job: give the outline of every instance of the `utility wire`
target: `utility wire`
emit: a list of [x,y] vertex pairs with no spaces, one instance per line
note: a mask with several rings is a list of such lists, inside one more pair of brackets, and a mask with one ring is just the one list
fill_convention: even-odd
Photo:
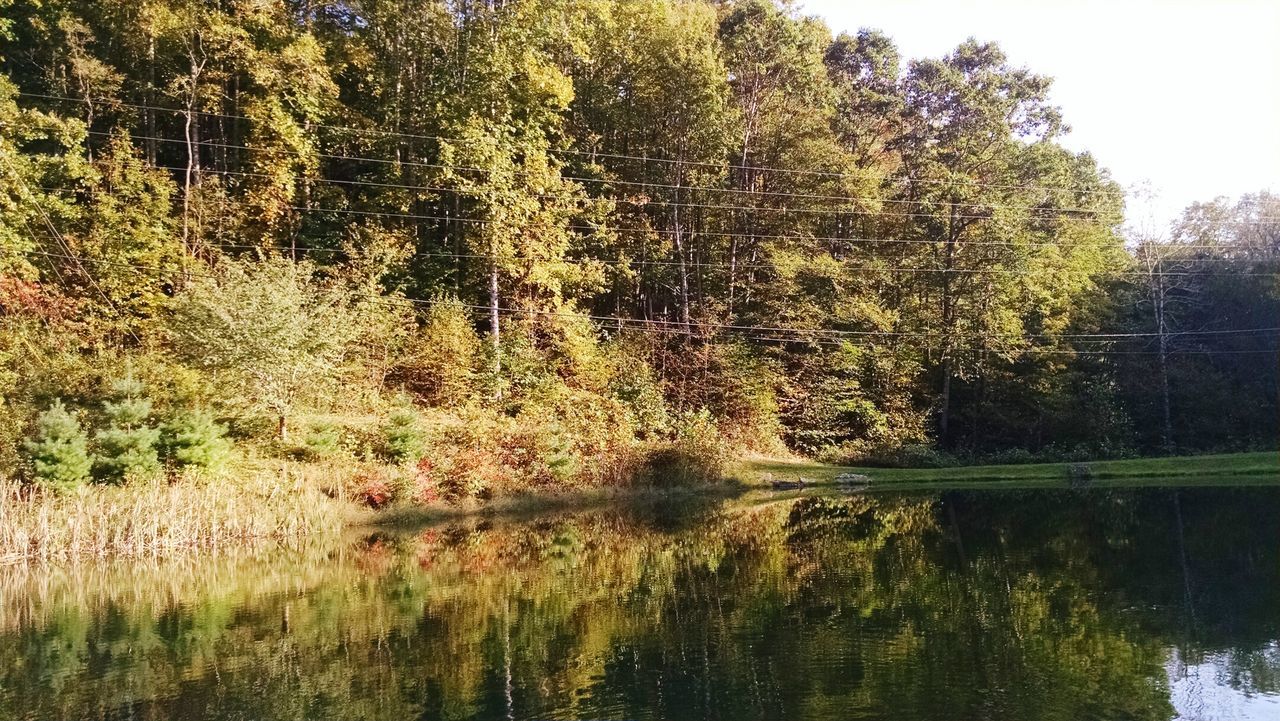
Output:
[[[535,198],[573,200],[579,199],[594,200],[604,199],[640,206],[648,205],[755,212],[793,213],[835,217],[853,215],[862,216],[913,217],[938,218],[939,212],[902,212],[855,209],[796,208],[781,206],[748,206],[718,203],[702,203],[656,200],[635,200],[610,196],[606,198],[548,193],[531,193]],[[364,156],[316,152],[315,157],[324,159],[363,162],[400,167],[418,167],[437,170],[494,173],[492,169],[473,166],[378,158]],[[909,200],[897,202],[936,205],[945,208],[967,206],[990,209],[1008,209],[1038,212],[1092,214],[1102,212],[1096,209],[1047,207],[999,204],[969,203],[953,203],[942,201]],[[608,185],[625,185],[688,191],[724,192],[731,189],[573,176],[559,175],[561,180],[579,183],[598,183]],[[266,153],[270,149],[206,140],[188,142],[184,139],[139,135],[131,135],[131,139]],[[1226,225],[1256,225],[1280,221],[1280,217],[1266,216],[1247,221],[1228,221]],[[963,213],[948,217],[965,220],[988,220],[993,216],[986,214]],[[110,131],[87,131],[92,135],[112,136]],[[885,199],[869,197],[865,198],[847,198],[881,202]],[[432,188],[421,186],[425,189],[459,190],[455,188]],[[515,170],[514,174],[527,174],[531,171]]]
[[[938,212],[900,212],[879,210],[799,208],[767,206],[744,206],[725,204],[653,200],[641,201],[610,197],[612,201],[638,205],[660,205],[666,207],[676,207],[757,212],[791,213],[826,216],[920,217],[937,218]],[[334,153],[316,152],[314,156],[322,159],[361,162],[398,167],[416,167],[436,170],[493,173],[492,169],[481,167],[407,160],[398,160]],[[716,192],[724,189],[661,184],[639,181],[617,180],[558,175],[559,179],[572,182],[623,185],[690,191],[705,191]],[[192,141],[188,143],[185,139],[135,135],[132,139],[213,148],[267,153],[268,149],[209,140]],[[986,214],[963,213],[947,216],[963,220],[984,220],[992,218]],[[543,193],[531,193],[535,198],[573,200],[578,196]],[[995,209],[1012,208],[1024,210],[1039,210],[1033,207],[983,204],[982,207]],[[531,171],[515,170],[514,174],[526,175]],[[91,134],[111,135],[104,131],[90,131]],[[1093,209],[1079,212],[1097,213]],[[600,199],[586,196],[581,199]],[[950,203],[939,203],[950,208]]]
[[[600,158],[600,157],[731,170],[862,180],[875,180],[913,184],[943,184],[1018,190],[1100,194],[1123,196],[1123,190],[1081,189],[1059,186],[991,183],[964,179],[948,179],[905,176],[888,176],[878,179],[855,173],[727,164],[714,162],[565,149],[548,148],[548,152]],[[438,135],[418,134],[374,128],[367,128],[317,123],[312,123],[311,127],[340,132],[462,144],[475,141]],[[153,110],[185,116],[187,110],[127,102],[105,97],[95,99],[110,105],[146,110]],[[29,92],[18,92],[19,96],[69,102],[88,103],[89,99]],[[257,123],[256,119],[244,115],[201,111],[191,111],[198,116],[242,120]]]
[[[794,193],[725,187],[689,185],[607,178],[560,175],[559,179],[580,183],[595,183],[606,185],[638,186],[643,189],[660,189],[677,191],[742,194],[758,197],[776,197],[806,200],[831,200],[845,202],[860,202],[896,205],[939,205],[947,208],[1008,209],[1041,212],[1096,214],[1104,211],[1094,208],[1065,207],[929,200],[911,200],[866,196]],[[642,200],[611,197],[614,201],[637,205],[652,205],[789,212],[816,212],[849,214],[908,215],[904,213],[890,213],[886,211],[827,210],[765,206],[748,206],[721,204],[706,204],[648,199]],[[491,173],[492,169],[454,164],[427,163],[423,161],[392,160],[359,155],[333,155],[317,153],[317,157],[436,169]],[[268,148],[222,143],[211,140],[190,141],[190,145],[259,152],[270,152]],[[131,140],[160,142],[186,146],[189,142],[184,139],[130,134]],[[534,195],[546,199],[578,199],[576,195],[564,194],[540,193]],[[88,130],[87,135],[113,138],[116,132]],[[443,190],[451,188],[432,188],[425,186],[398,186],[388,183],[386,187],[398,187]],[[516,170],[515,174],[527,174],[527,171]]]
[[[81,263],[79,258],[74,256],[73,250],[70,245],[58,230],[43,206],[36,197],[31,187],[18,170],[10,161],[6,154],[0,154],[0,158],[24,190],[24,196],[39,213],[49,232],[63,250],[72,256],[77,266],[116,316],[124,318],[123,314],[114,302],[106,293],[90,271]],[[125,326],[125,331],[133,338],[135,342],[140,344],[140,340],[130,327]],[[28,232],[35,236],[27,224]]]
[[[944,242],[940,240],[868,237],[812,236],[797,234],[776,234],[705,230],[701,231],[680,231],[685,235],[721,238],[746,238],[758,240],[785,240],[840,244],[855,248],[860,244],[898,244],[936,246]],[[302,212],[348,214],[379,217],[398,220],[424,220],[484,225],[502,222],[489,219],[444,215],[435,215],[287,204],[275,206],[281,209]],[[1117,243],[1077,243],[964,240],[956,243],[961,246],[1024,247],[1050,247],[1070,250],[1095,248],[1107,250],[1124,250],[1124,246]],[[596,232],[640,233],[659,235],[674,235],[676,230],[632,226],[529,223],[524,227]],[[1232,250],[1231,246],[1220,244],[1179,244],[1158,245],[1161,250]],[[321,178],[294,178],[311,182],[343,184],[357,186],[369,184],[375,187],[385,187],[389,184]],[[269,174],[209,169],[204,173],[217,176],[223,175],[274,178],[278,177]],[[261,210],[261,207],[243,199],[223,198],[216,202]],[[409,189],[439,190],[447,192],[466,193],[458,188],[433,188],[429,186],[391,186]],[[73,193],[78,191],[74,188],[40,188],[48,192]],[[1209,260],[1244,260],[1224,258],[1193,258],[1180,260],[1199,262]],[[185,167],[159,165],[150,167],[165,170],[185,170]]]
[[[699,322],[688,324],[681,321],[629,318],[572,312],[500,307],[499,312],[520,315],[560,317],[589,320],[611,324],[620,329],[648,330],[701,337],[707,329],[751,333],[748,339],[795,343],[812,343],[839,345],[848,339],[913,338],[944,338],[945,334],[915,333],[888,331],[846,331],[831,329],[810,329],[776,326],[758,326]],[[968,348],[949,348],[949,351],[1016,354],[1025,352],[1047,354],[1086,355],[1141,355],[1156,354],[1160,351],[1127,351],[1023,347],[1019,348]],[[493,309],[489,306],[449,301],[366,293],[354,293],[351,295],[389,304],[408,303],[420,306],[455,304],[470,311],[486,313]],[[1158,333],[1116,333],[1112,334],[1029,334],[1022,339],[1041,338],[1101,343],[1136,338],[1152,339]],[[1165,333],[1166,336],[1178,336],[1280,333],[1280,328],[1249,328]],[[1169,353],[1188,354],[1219,354],[1274,353],[1278,349],[1173,349]],[[138,270],[170,270],[156,266],[86,259],[104,265],[110,265]],[[30,251],[29,255],[79,260],[75,255]],[[217,274],[189,272],[188,276],[216,280],[222,279]],[[939,346],[910,347],[924,353],[943,349]]]

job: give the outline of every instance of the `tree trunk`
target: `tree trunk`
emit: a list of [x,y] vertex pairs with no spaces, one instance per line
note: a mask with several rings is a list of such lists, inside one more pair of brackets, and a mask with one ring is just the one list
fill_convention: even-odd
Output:
[[1165,452],[1171,452],[1174,448],[1173,430],[1171,420],[1171,404],[1169,374],[1168,370],[1169,338],[1167,331],[1163,277],[1156,277],[1158,291],[1154,300],[1157,319],[1157,327],[1159,350],[1158,357],[1161,387],[1162,417],[1162,447]]
[[950,446],[949,431],[950,421],[954,342],[954,300],[952,294],[952,279],[951,272],[954,268],[957,239],[956,220],[956,207],[953,201],[948,222],[948,232],[945,247],[942,283],[942,354],[943,358],[941,400],[938,424],[939,442],[944,448]]
[[689,277],[683,232],[680,217],[680,189],[683,177],[683,165],[677,162],[676,169],[677,179],[672,209],[673,215],[673,235],[675,250],[678,256],[680,281],[679,286],[680,313],[681,321],[685,326],[689,326],[691,322],[691,316],[689,304]]
[[182,240],[184,248],[188,254],[192,253],[190,242],[190,217],[191,193],[197,161],[197,151],[195,147],[193,132],[194,121],[191,102],[189,101],[185,115],[185,125],[184,129],[188,159],[184,182],[182,229]]
[[948,437],[949,433],[951,392],[952,382],[952,360],[949,354],[943,359],[943,376],[938,426],[939,436],[939,443],[944,447],[949,447]]
[[[155,166],[157,162],[157,130],[156,111],[153,107],[147,107],[144,112],[148,139],[145,144],[147,161],[150,166]],[[156,46],[154,33],[148,29],[148,84],[146,96],[146,101],[149,106],[156,106]]]
[[499,279],[496,258],[491,258],[489,273],[490,339],[492,344],[493,360],[493,370],[496,386],[495,397],[500,399],[502,394],[499,381],[501,372],[499,291]]
[[1142,257],[1146,268],[1149,293],[1154,317],[1158,347],[1157,357],[1160,387],[1161,417],[1161,447],[1164,452],[1171,452],[1174,447],[1172,422],[1170,384],[1168,368],[1170,341],[1167,304],[1169,289],[1166,285],[1162,265],[1155,249],[1149,245],[1142,249]]
[[288,434],[287,417],[282,413],[278,418],[278,436],[280,441],[284,442],[288,442]]
[[189,255],[194,254],[190,237],[191,232],[190,228],[191,196],[193,186],[199,183],[199,127],[195,109],[197,101],[196,92],[198,72],[193,70],[191,78],[192,87],[189,91],[186,108],[184,132],[187,154],[187,164],[184,181],[182,230],[182,239],[184,248]]

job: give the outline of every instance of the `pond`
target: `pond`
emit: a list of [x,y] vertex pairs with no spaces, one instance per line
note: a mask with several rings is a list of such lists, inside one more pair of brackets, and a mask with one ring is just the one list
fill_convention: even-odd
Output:
[[900,719],[905,720],[1280,719],[1280,487],[1068,491],[968,491],[937,494],[751,495],[733,500],[642,506],[520,520],[475,519],[405,532],[377,534],[299,549],[264,549],[167,561],[0,568],[0,719]]

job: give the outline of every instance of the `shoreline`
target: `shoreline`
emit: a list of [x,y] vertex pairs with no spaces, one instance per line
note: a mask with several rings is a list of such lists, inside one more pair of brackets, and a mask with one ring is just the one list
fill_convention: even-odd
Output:
[[[851,467],[790,460],[755,458],[734,463],[721,483],[663,486],[644,485],[531,490],[482,503],[403,505],[374,510],[347,499],[326,496],[300,472],[292,474],[292,492],[264,487],[259,476],[154,484],[96,487],[73,495],[24,497],[11,482],[0,500],[0,566],[93,559],[171,557],[273,541],[288,546],[327,535],[403,530],[467,519],[519,518],[550,513],[707,501],[714,502],[762,493],[772,500],[842,490],[856,493],[1005,490],[1096,489],[1133,487],[1258,486],[1280,484],[1280,452],[1261,452],[1094,462],[1083,482],[1070,481],[1068,463],[911,469]],[[853,473],[867,477],[855,489],[839,485],[837,476]]]

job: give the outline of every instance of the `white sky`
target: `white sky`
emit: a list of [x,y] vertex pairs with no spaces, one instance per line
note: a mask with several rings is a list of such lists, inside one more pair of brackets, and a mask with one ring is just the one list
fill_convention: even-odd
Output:
[[968,37],[999,43],[1012,63],[1055,78],[1051,96],[1073,130],[1062,142],[1076,150],[1090,150],[1125,188],[1149,182],[1154,201],[1128,200],[1128,222],[1162,227],[1190,202],[1269,189],[1280,192],[1280,0],[799,0],[803,13],[822,17],[834,32],[878,28],[893,38],[905,59],[942,56]]

